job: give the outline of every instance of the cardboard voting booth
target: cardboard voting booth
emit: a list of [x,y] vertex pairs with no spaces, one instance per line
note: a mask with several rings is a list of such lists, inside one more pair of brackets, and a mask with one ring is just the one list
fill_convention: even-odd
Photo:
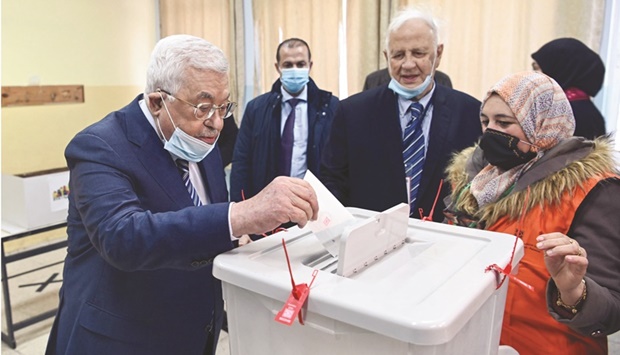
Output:
[[[339,239],[339,253],[334,257],[311,231],[295,227],[222,254],[214,260],[214,274],[222,283],[228,318],[231,354],[497,354],[508,280],[498,289],[500,277],[493,271],[484,271],[493,263],[505,268],[511,261],[514,269],[523,255],[523,243],[510,235],[417,220],[408,218],[408,205],[395,207],[383,213],[347,207],[355,218],[344,230]],[[273,320],[291,293],[291,280],[281,239],[285,240],[292,273],[296,283],[309,283],[316,272],[303,315],[304,325],[294,322],[290,327]]]
[[67,219],[68,203],[68,193],[69,171],[65,168],[15,175],[2,174],[2,217],[3,223],[7,223],[22,229],[29,230],[63,221]]

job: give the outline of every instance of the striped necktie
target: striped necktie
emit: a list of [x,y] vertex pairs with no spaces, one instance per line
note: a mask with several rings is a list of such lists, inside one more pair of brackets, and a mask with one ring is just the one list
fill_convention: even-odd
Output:
[[202,204],[200,200],[199,196],[196,190],[191,182],[189,174],[189,168],[188,161],[181,159],[176,159],[176,164],[182,177],[183,181],[192,200],[195,206],[201,206]]
[[424,163],[424,156],[425,152],[424,141],[424,137],[421,125],[423,119],[422,115],[423,105],[418,102],[413,102],[409,108],[411,115],[411,119],[406,126],[404,131],[403,146],[403,157],[409,195],[409,202],[411,209],[410,215],[412,215],[415,207]]

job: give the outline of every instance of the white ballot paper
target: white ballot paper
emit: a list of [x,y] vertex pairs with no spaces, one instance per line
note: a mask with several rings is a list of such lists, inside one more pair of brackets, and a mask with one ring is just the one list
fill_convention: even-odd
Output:
[[354,221],[354,217],[320,181],[316,177],[310,170],[307,170],[304,179],[312,186],[316,193],[319,207],[318,217],[316,221],[309,221],[304,229],[308,228],[313,232],[322,244],[332,256],[337,257],[339,250],[339,243],[340,237],[345,227]]

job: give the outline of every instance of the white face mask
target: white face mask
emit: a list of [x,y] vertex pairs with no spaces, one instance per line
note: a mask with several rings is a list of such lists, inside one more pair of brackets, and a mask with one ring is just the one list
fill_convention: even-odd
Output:
[[160,92],[162,98],[162,102],[172,124],[175,128],[169,140],[166,140],[159,124],[159,117],[157,120],[158,127],[165,142],[164,147],[169,152],[182,159],[193,162],[200,162],[212,151],[219,138],[219,134],[214,144],[209,144],[203,141],[189,135],[175,125],[172,119],[163,97]]

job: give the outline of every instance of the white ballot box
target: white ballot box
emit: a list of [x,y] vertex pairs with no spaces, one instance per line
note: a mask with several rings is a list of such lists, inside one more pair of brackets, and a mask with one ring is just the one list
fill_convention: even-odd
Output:
[[68,193],[69,172],[67,168],[56,169],[16,175],[2,174],[2,221],[11,225],[28,230],[48,225],[66,221],[68,208]]
[[[338,256],[331,255],[311,231],[295,227],[220,255],[215,260],[213,273],[222,282],[227,311],[231,354],[497,354],[508,280],[498,290],[498,277],[494,271],[484,271],[493,263],[505,268],[515,253],[512,262],[514,269],[523,255],[523,243],[510,235],[411,219],[396,205],[392,215],[347,207],[356,219],[342,233]],[[310,283],[313,271],[319,270],[308,297],[303,326],[297,320],[290,327],[273,320],[291,293],[292,286],[281,238],[285,239],[295,284]]]

